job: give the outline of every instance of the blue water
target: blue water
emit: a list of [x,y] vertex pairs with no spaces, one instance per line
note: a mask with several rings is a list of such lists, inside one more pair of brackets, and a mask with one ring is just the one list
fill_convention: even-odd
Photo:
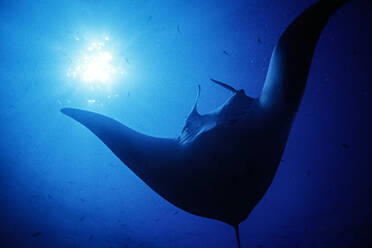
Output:
[[[292,20],[314,1],[308,0],[288,1],[261,0],[239,1],[4,1],[0,1],[0,131],[0,247],[143,247],[147,248],[186,247],[236,247],[235,233],[231,227],[221,222],[195,216],[178,209],[153,192],[109,151],[102,142],[85,128],[60,113],[61,107],[77,107],[108,115],[143,133],[164,137],[176,137],[182,129],[185,118],[191,109],[199,83],[202,90],[198,107],[201,114],[212,110],[226,101],[231,94],[208,80],[212,77],[244,90],[249,95],[257,98],[263,85],[272,50],[280,34]],[[314,58],[305,94],[291,133],[279,170],[270,189],[248,218],[240,226],[242,247],[367,247],[371,245],[370,230],[371,154],[371,99],[372,89],[370,75],[372,9],[368,1],[356,0],[339,10],[329,22],[320,39]],[[67,77],[69,68],[76,66],[76,60],[92,41],[103,41],[125,73],[100,89],[84,82],[79,78]]]

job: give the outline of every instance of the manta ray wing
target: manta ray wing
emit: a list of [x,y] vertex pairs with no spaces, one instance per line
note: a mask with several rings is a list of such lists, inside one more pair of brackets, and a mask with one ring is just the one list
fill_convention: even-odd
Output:
[[301,101],[302,96],[305,89],[313,55],[319,38],[323,29],[332,15],[345,3],[351,0],[321,0],[311,6],[293,21],[287,29],[282,34],[273,52],[265,82],[260,98],[261,104],[271,111],[287,113],[293,117],[296,112]]
[[140,133],[133,130],[111,118],[95,113],[88,111],[70,108],[65,108],[60,111],[79,122],[90,130],[123,162],[138,176],[149,186],[155,191],[166,198],[171,188],[168,186],[176,183],[174,174],[178,173],[176,169],[182,155],[182,148],[176,140],[152,137]]

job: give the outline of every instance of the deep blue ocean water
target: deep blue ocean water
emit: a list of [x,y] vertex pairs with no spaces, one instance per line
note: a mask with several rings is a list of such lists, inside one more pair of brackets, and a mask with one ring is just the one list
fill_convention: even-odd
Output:
[[[234,230],[224,223],[192,215],[176,208],[151,190],[112,154],[106,146],[84,127],[61,114],[60,109],[64,107],[83,108],[110,116],[143,133],[164,137],[175,137],[180,133],[187,115],[192,107],[199,83],[202,91],[198,106],[201,113],[210,111],[224,103],[230,96],[229,92],[210,82],[209,77],[222,80],[254,97],[260,95],[272,50],[281,33],[293,19],[315,1],[310,0],[186,1],[4,1],[0,1],[0,131],[0,247],[128,247],[163,248],[236,247]],[[371,247],[370,229],[371,163],[371,105],[372,87],[370,73],[372,8],[368,0],[354,0],[335,14],[324,30],[315,53],[306,91],[291,132],[283,159],[273,183],[266,195],[240,227],[242,247]],[[90,67],[84,62],[97,48],[90,48],[94,42],[102,44],[102,49],[109,53],[110,78],[99,84],[88,82],[77,66]]]

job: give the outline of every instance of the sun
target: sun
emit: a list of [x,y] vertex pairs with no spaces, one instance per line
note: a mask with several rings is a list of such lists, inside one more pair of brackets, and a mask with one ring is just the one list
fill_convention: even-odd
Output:
[[[124,70],[119,62],[121,60],[115,57],[113,50],[109,48],[108,44],[110,40],[109,36],[105,36],[101,41],[85,42],[85,44],[74,60],[72,62],[72,66],[68,68],[67,77],[71,78],[75,80],[79,81],[93,89],[108,87],[115,81],[116,81],[125,74]],[[77,42],[81,39],[76,38]]]

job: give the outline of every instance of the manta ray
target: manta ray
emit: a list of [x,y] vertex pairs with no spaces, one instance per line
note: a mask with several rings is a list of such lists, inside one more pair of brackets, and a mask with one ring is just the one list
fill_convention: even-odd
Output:
[[80,109],[64,108],[60,110],[89,129],[131,170],[147,185],[166,200],[181,209],[192,214],[221,221],[235,228],[238,246],[240,248],[239,224],[246,219],[271,185],[281,159],[296,114],[304,92],[315,48],[322,31],[329,19],[347,0],[321,0],[311,6],[293,21],[282,34],[274,49],[262,91],[258,98],[253,98],[246,95],[243,89],[238,90],[225,83],[212,79],[213,82],[232,92],[231,98],[219,108],[206,114],[200,114],[197,109],[200,92],[200,85],[195,103],[186,120],[184,128],[178,137],[172,138],[153,137],[138,132],[109,117]]

